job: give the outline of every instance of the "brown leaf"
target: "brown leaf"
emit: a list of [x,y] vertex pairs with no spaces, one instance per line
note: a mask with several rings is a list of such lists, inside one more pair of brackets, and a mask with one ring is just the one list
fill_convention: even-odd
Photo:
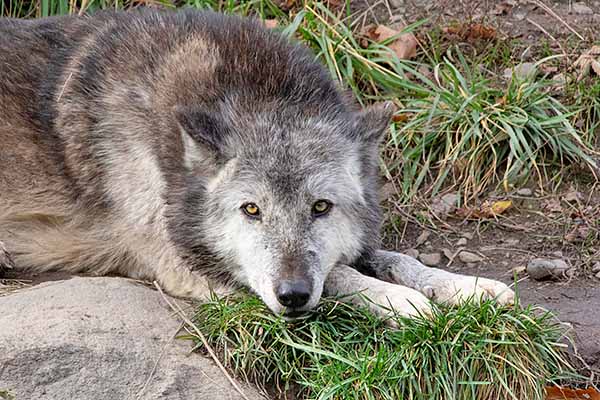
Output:
[[571,243],[584,241],[584,240],[588,238],[591,228],[585,225],[580,225],[575,228],[570,232],[565,235],[564,238],[567,241]]
[[409,114],[405,113],[401,114],[396,114],[392,116],[392,121],[396,123],[404,122],[408,121],[410,117]]
[[267,19],[263,21],[263,23],[268,29],[272,29],[278,27],[279,24],[277,20],[275,19]]
[[472,216],[479,218],[494,218],[503,213],[512,206],[512,200],[504,200],[502,201],[497,201],[490,204],[490,202],[486,201],[481,205],[479,209],[473,211]]
[[579,201],[579,200],[583,199],[583,195],[579,192],[572,188],[563,196],[563,200],[570,203],[574,203]]
[[545,387],[546,395],[545,400],[600,400],[600,394],[598,391],[591,387],[587,389],[573,389],[569,388],[559,387],[552,386],[552,387]]
[[481,40],[485,40],[487,41],[496,39],[497,35],[497,31],[492,27],[487,26],[479,23],[465,23],[463,24],[457,25],[444,28],[444,32],[457,36],[463,40],[470,42],[473,42]]
[[578,79],[580,80],[589,75],[592,70],[595,73],[600,76],[600,46],[596,45],[591,48],[585,52],[574,62],[573,67],[579,70]]
[[512,206],[512,201],[510,200],[505,200],[501,201],[498,201],[493,203],[490,209],[494,216],[499,215],[503,213]]
[[396,54],[396,56],[401,59],[410,59],[416,56],[416,51],[418,43],[415,35],[411,33],[401,33],[398,31],[383,25],[379,25],[376,27],[372,27],[366,31],[366,36],[375,41],[382,42],[395,37],[395,39],[386,45]]
[[517,3],[513,0],[506,0],[508,1],[503,1],[497,4],[496,4],[495,8],[490,12],[494,15],[500,15],[507,14],[516,4]]
[[600,76],[600,62],[597,60],[593,60],[591,64],[592,71],[593,70],[596,74],[596,75]]
[[555,198],[552,198],[545,201],[542,206],[543,210],[549,212],[553,213],[554,212],[562,212],[563,210],[559,200]]

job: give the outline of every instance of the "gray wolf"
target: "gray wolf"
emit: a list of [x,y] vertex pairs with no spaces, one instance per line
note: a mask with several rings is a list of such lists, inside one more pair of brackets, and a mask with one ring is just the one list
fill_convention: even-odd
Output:
[[359,110],[306,48],[288,41],[252,20],[190,10],[170,13],[146,10],[134,12],[107,12],[88,17],[59,17],[29,21],[2,19],[0,27],[0,239],[17,270],[43,271],[56,270],[99,275],[113,273],[157,282],[172,295],[199,298],[223,286],[242,285],[257,293],[271,310],[291,317],[315,307],[323,293],[342,295],[362,292],[365,296],[348,296],[349,301],[360,303],[366,297],[376,312],[392,308],[406,315],[429,311],[429,299],[455,302],[467,296],[496,297],[502,302],[510,302],[513,294],[503,283],[427,268],[410,256],[379,250],[378,147],[391,115],[388,105]]

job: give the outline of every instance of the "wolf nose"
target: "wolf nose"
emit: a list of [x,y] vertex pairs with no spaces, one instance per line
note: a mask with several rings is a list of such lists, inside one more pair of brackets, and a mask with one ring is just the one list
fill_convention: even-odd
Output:
[[308,283],[303,280],[291,281],[285,280],[280,283],[276,290],[276,293],[278,300],[283,306],[291,308],[299,308],[305,305],[308,301],[310,297],[310,288]]

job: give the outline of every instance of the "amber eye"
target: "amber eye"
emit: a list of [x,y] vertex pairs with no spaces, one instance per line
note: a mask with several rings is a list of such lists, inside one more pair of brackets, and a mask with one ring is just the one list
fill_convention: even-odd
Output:
[[318,201],[314,203],[312,210],[313,215],[319,217],[317,216],[322,216],[328,213],[333,205],[328,201],[326,200],[318,200]]
[[251,217],[255,218],[260,216],[260,211],[257,205],[253,203],[246,203],[241,207],[245,214]]

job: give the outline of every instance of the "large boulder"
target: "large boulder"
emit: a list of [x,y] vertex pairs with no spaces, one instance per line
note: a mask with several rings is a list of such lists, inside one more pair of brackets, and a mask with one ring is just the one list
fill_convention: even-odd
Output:
[[[130,399],[201,400],[238,399],[242,398],[212,361],[197,354],[190,354],[191,343],[173,338],[181,325],[156,291],[122,278],[75,278],[64,281],[47,282],[0,298],[0,393],[6,389],[18,399],[55,400],[121,400]],[[262,398],[256,389],[240,383],[246,396],[251,399]]]

